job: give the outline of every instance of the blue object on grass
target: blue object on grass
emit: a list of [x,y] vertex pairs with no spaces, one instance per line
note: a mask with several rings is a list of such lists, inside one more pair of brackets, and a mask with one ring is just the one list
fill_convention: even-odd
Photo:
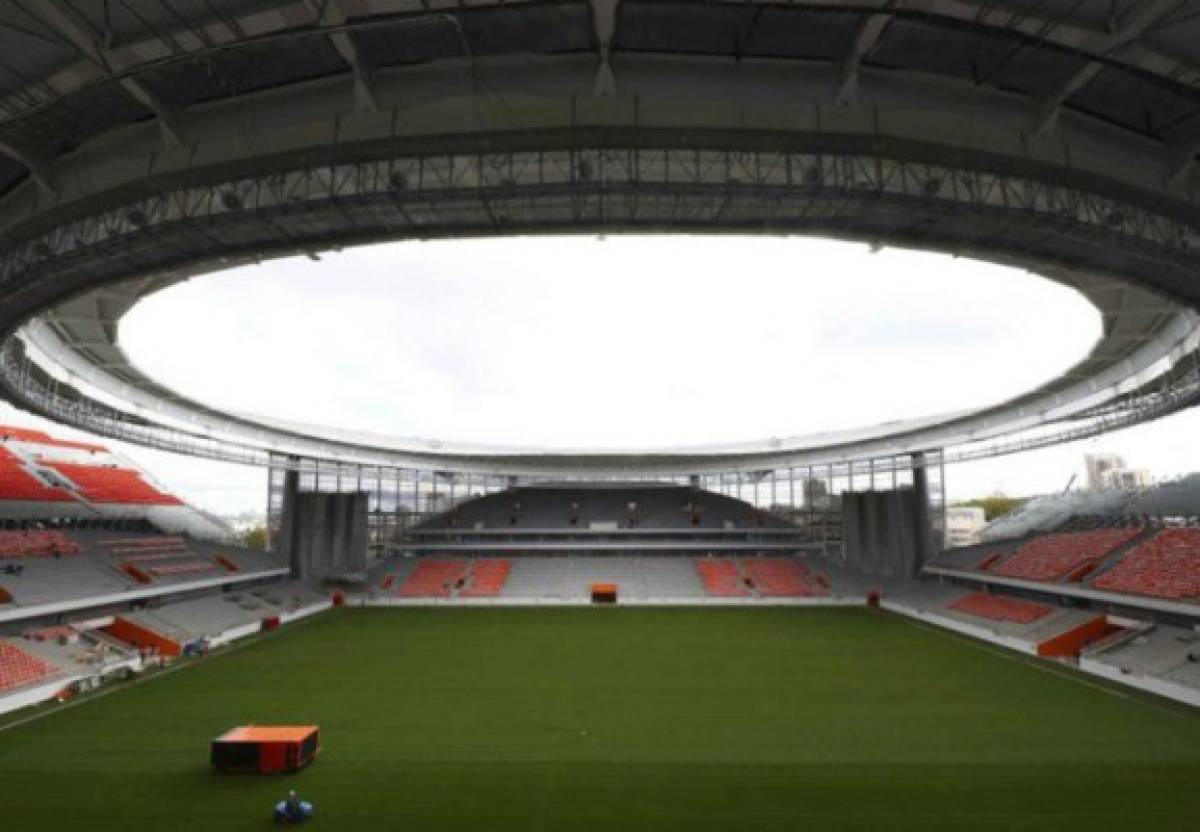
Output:
[[300,824],[305,822],[313,816],[315,810],[312,802],[288,799],[279,801],[274,808],[274,819],[278,822],[293,824]]

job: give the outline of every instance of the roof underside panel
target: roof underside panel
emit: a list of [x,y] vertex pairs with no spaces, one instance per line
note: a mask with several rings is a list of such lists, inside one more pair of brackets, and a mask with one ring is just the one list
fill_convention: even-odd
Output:
[[852,45],[860,15],[852,12],[806,10],[794,7],[759,4],[716,4],[705,7],[702,14],[692,7],[662,0],[626,0],[619,8],[614,51],[710,54],[744,57],[831,59],[846,55]]
[[169,45],[172,38],[189,29],[198,30],[208,25],[220,23],[258,11],[295,5],[294,0],[127,0],[102,2],[98,0],[68,0],[79,15],[87,20],[98,33],[109,33],[113,46],[162,37]]
[[1140,0],[1007,0],[1002,4],[991,6],[993,10],[987,19],[992,22],[1003,22],[1031,14],[1054,20],[1070,20],[1079,22],[1093,29],[1106,29],[1115,21],[1119,20],[1137,6]]
[[976,84],[989,84],[1035,95],[1063,84],[1085,63],[1084,59],[1070,53],[1046,48],[1016,34],[1006,34],[981,28],[971,28],[928,19],[895,19],[888,27],[874,48],[865,58],[865,62],[877,66],[915,70],[950,76]]
[[153,113],[118,87],[112,84],[89,89],[86,94],[65,96],[25,115],[21,123],[21,132],[33,140],[33,145],[45,152],[62,153],[76,148],[89,136],[152,117]]
[[488,8],[466,8],[454,11],[453,21],[443,16],[411,16],[395,18],[391,25],[374,25],[353,31],[352,37],[369,65],[380,67],[419,63],[438,59],[463,58],[467,49],[475,56],[502,54],[558,54],[592,50],[594,45],[591,5],[585,2],[567,2],[555,4],[534,4]]
[[1174,90],[1162,84],[1152,82],[1144,76],[1114,67],[1107,67],[1067,101],[1068,105],[1124,127],[1168,140],[1176,136],[1195,134],[1200,118],[1200,93],[1185,94],[1182,89]]
[[41,81],[75,57],[74,50],[46,28],[44,24],[24,13],[21,9],[10,3],[0,3],[0,95],[8,95]]
[[326,76],[345,71],[345,63],[327,37],[320,35],[307,36],[269,42],[218,53],[203,59],[183,61],[166,64],[140,74],[138,78],[157,94],[177,107],[185,107],[223,97],[254,92]]
[[1193,7],[1190,11],[1171,15],[1160,24],[1154,27],[1142,36],[1141,41],[1152,48],[1174,56],[1180,61],[1187,62],[1189,54],[1194,55],[1196,45],[1200,43],[1200,8]]
[[24,179],[27,174],[26,169],[20,164],[0,154],[0,194],[4,193]]

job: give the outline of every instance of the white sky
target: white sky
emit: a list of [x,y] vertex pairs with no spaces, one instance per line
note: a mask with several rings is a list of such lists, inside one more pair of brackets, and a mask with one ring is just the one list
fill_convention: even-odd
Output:
[[[941,255],[802,238],[754,237],[609,237],[408,242],[275,262],[193,280],[143,301],[122,323],[121,342],[141,368],[182,392],[221,407],[390,434],[518,445],[610,447],[696,444],[809,433],[984,405],[1026,391],[1079,361],[1100,333],[1096,311],[1074,292],[1022,271]],[[1114,451],[1164,477],[1200,468],[1196,415],[1191,413],[1082,444],[952,468],[948,473],[949,496],[962,499],[1000,489],[1017,494],[1062,489],[1087,450]],[[127,452],[187,499],[222,513],[260,509],[265,501],[263,472],[128,448]],[[9,422],[41,424],[8,411]]]

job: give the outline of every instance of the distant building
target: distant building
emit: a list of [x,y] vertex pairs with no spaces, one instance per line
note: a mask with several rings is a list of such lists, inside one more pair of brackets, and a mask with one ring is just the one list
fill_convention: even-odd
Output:
[[1084,458],[1085,464],[1088,490],[1101,490],[1105,488],[1105,474],[1110,471],[1125,469],[1125,462],[1121,456],[1114,454],[1086,454]]
[[1125,462],[1121,456],[1113,454],[1088,454],[1084,456],[1087,475],[1087,486],[1089,491],[1114,490],[1135,490],[1147,487],[1153,483],[1153,477],[1147,469],[1127,469]]
[[828,490],[826,481],[810,477],[803,482],[803,501],[805,506],[812,508],[822,509],[829,508]]
[[950,548],[974,545],[982,542],[982,533],[986,523],[986,516],[983,508],[976,506],[953,506],[946,509],[946,524],[945,547]]
[[1101,475],[1102,489],[1113,489],[1136,490],[1148,487],[1153,484],[1153,477],[1147,469],[1109,469]]

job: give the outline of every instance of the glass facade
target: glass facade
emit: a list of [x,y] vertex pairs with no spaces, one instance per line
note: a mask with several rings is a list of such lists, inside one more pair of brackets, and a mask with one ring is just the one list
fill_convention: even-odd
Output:
[[939,547],[945,530],[945,460],[940,450],[916,455],[901,455],[851,462],[747,472],[728,472],[632,477],[602,480],[594,477],[548,478],[502,476],[484,473],[358,465],[275,455],[271,460],[268,501],[268,525],[273,541],[281,523],[285,471],[296,468],[301,492],[365,492],[368,496],[368,545],[377,553],[402,542],[406,529],[468,500],[516,486],[550,482],[656,482],[695,487],[740,499],[805,529],[812,540],[822,544],[828,556],[839,558],[842,552],[841,494],[850,492],[914,487],[914,467],[925,468],[931,525]]

